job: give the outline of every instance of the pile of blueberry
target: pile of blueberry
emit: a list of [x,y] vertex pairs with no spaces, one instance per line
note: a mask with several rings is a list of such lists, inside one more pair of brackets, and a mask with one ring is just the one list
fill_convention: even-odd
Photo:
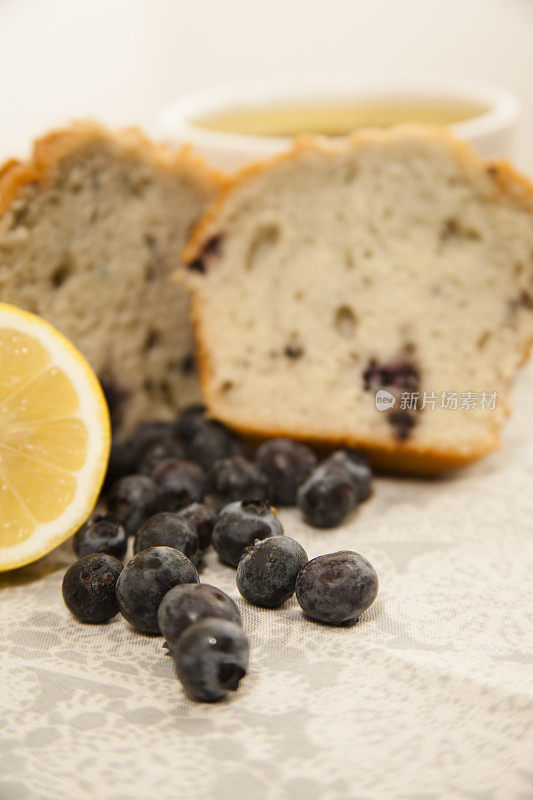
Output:
[[[349,511],[370,495],[372,474],[363,455],[350,450],[336,451],[319,465],[315,453],[306,445],[282,438],[268,440],[258,448],[254,462],[245,457],[242,441],[221,424],[206,417],[203,406],[191,406],[173,423],[156,420],[141,424],[127,440],[114,441],[101,503],[107,513],[94,515],[74,536],[74,547],[79,560],[69,567],[63,579],[63,598],[70,611],[83,623],[104,623],[119,613],[139,632],[162,635],[174,659],[177,676],[191,696],[206,701],[218,700],[237,688],[247,669],[249,648],[237,606],[224,591],[198,581],[204,553],[211,544],[222,562],[237,568],[236,581],[241,595],[255,605],[271,608],[278,607],[294,594],[307,617],[336,625],[356,619],[376,598],[378,586],[376,571],[366,559],[351,550],[324,555],[309,561],[301,545],[286,535],[272,505],[298,505],[309,523],[322,528],[339,524]],[[129,536],[133,537],[133,557],[124,565]]]

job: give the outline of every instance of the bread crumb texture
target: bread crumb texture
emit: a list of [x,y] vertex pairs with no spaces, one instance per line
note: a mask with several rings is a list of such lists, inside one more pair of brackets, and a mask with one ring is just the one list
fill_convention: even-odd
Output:
[[189,231],[221,181],[187,151],[175,153],[156,146],[135,130],[113,133],[94,123],[75,123],[69,128],[50,134],[36,143],[31,161],[25,164],[11,161],[0,170],[0,299],[40,315],[61,330],[86,356],[104,384],[115,420],[127,429],[145,416],[170,416],[181,406],[198,397],[187,290],[169,282]]
[[[516,369],[527,357],[533,338],[533,191],[507,164],[488,165],[443,131],[404,126],[384,132],[361,132],[340,146],[308,139],[297,142],[290,153],[242,171],[207,212],[185,252],[187,280],[194,293],[193,316],[199,340],[202,384],[210,412],[231,426],[256,435],[288,435],[304,439],[366,447],[377,466],[426,474],[472,462],[500,445],[500,428],[509,410],[509,394]],[[395,405],[377,409],[376,394],[383,390],[393,396]]]

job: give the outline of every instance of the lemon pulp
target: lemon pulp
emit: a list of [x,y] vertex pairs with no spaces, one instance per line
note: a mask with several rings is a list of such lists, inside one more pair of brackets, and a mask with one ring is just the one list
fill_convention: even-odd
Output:
[[73,532],[91,512],[104,476],[109,448],[109,417],[101,389],[87,362],[61,334],[40,319],[13,307],[0,304],[0,570],[28,563],[49,551]]

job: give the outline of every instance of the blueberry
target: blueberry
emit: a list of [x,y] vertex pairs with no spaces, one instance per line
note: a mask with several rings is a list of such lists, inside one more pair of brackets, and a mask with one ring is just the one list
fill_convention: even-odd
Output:
[[219,514],[214,526],[212,542],[214,548],[223,562],[236,567],[245,549],[258,539],[262,540],[269,537],[283,535],[283,529],[280,522],[265,502],[252,500],[230,503]]
[[363,385],[365,390],[378,389],[381,387],[390,387],[412,392],[418,390],[420,383],[420,371],[417,365],[409,359],[405,358],[387,363],[379,362],[375,359],[369,361],[363,373]]
[[119,559],[123,559],[127,549],[127,534],[123,525],[112,517],[98,515],[88,520],[76,533],[73,538],[74,549],[78,558],[95,553],[105,553]]
[[136,471],[141,474],[149,475],[151,476],[160,463],[168,458],[181,459],[185,457],[185,449],[183,444],[172,439],[166,439],[154,443],[148,446],[144,451],[137,465]]
[[64,576],[62,584],[62,593],[64,601],[69,609],[81,622],[92,623],[100,623],[108,621],[119,612],[115,591],[117,580],[124,569],[123,564],[116,558],[103,552],[84,556],[69,567]]
[[395,438],[399,441],[404,441],[409,438],[412,429],[417,423],[417,417],[411,412],[406,409],[394,409],[387,412],[387,419],[390,425],[392,426]]
[[178,512],[179,516],[189,523],[197,535],[199,548],[203,551],[209,547],[212,537],[212,533],[216,518],[216,512],[207,503],[192,503]]
[[188,456],[207,471],[212,467],[217,460],[241,453],[242,447],[237,436],[224,427],[221,423],[213,420],[205,420],[188,443]]
[[104,491],[108,491],[111,486],[123,477],[133,474],[136,470],[136,465],[135,454],[127,442],[117,440],[113,436],[111,447],[109,460],[104,485]]
[[185,554],[188,558],[194,559],[199,548],[198,538],[191,526],[185,519],[179,517],[176,512],[159,512],[144,522],[138,530],[134,540],[134,554],[151,547],[162,546],[171,547]]
[[185,408],[180,414],[174,426],[174,432],[177,437],[185,442],[190,442],[199,429],[206,423],[206,407],[202,404],[194,404]]
[[227,619],[239,625],[241,624],[241,617],[237,606],[229,596],[219,589],[211,585],[199,584],[186,584],[175,586],[167,592],[159,607],[158,616],[159,627],[168,647],[173,651],[181,633],[190,625],[206,617]]
[[209,476],[210,489],[216,500],[223,506],[235,501],[248,497],[263,500],[267,500],[267,489],[268,483],[266,478],[253,463],[242,456],[237,455],[218,460],[213,467]]
[[174,426],[172,422],[161,420],[151,420],[142,423],[134,430],[127,440],[128,445],[132,451],[134,459],[138,463],[147,449],[158,443],[175,440],[175,435]]
[[373,566],[361,555],[352,551],[342,551],[313,558],[301,571],[296,582],[296,596],[301,607],[308,616],[323,622],[336,624],[357,619],[374,601],[378,592],[378,578]]
[[296,495],[298,487],[306,479],[317,464],[317,458],[313,451],[304,444],[284,438],[275,438],[264,442],[257,451],[255,461],[258,467],[268,480],[268,499],[275,505],[294,505],[296,501]]
[[160,462],[154,471],[153,478],[157,486],[159,499],[159,507],[164,510],[175,511],[203,499],[206,489],[206,476],[203,470],[191,460],[170,458]]
[[[412,393],[419,390],[421,379],[420,370],[416,363],[408,357],[403,357],[387,363],[379,362],[374,359],[369,361],[363,373],[363,386],[365,390],[375,390],[386,386],[398,398],[401,391]],[[403,441],[410,437],[412,428],[416,425],[418,420],[417,416],[407,409],[392,409],[387,412],[386,418],[393,430],[394,437],[399,441]]]
[[158,493],[157,488],[153,480],[147,476],[135,475],[130,475],[120,479],[111,488],[108,498],[108,509],[112,516],[123,524],[129,536],[135,534],[140,525],[158,510]]
[[237,586],[241,594],[250,602],[256,605],[273,608],[282,604],[294,593],[297,576],[308,561],[307,555],[299,543],[287,536],[276,536],[258,542],[246,549],[238,565],[236,578]]
[[177,451],[183,456],[183,446],[176,442],[172,423],[160,420],[152,420],[141,424],[125,439],[113,438],[105,485],[106,489],[121,478],[139,471],[148,475],[149,460],[143,465],[144,456],[153,448],[160,445],[164,448],[173,448],[166,457],[174,456]]
[[309,524],[317,527],[326,528],[338,526],[348,513],[356,504],[358,500],[358,493],[351,475],[343,465],[323,463],[317,467],[300,487],[297,493],[297,504]]
[[357,491],[357,502],[361,502],[367,499],[371,493],[373,473],[371,469],[366,461],[366,457],[361,452],[354,450],[348,449],[334,452],[323,464],[335,464],[345,468],[351,476]]
[[240,681],[245,675],[248,664],[249,652],[248,640],[239,625],[226,619],[205,618],[189,626],[178,639],[174,655],[177,676],[188,693],[194,698],[204,701],[213,701],[223,699],[229,691],[236,691]]
[[157,617],[159,605],[165,594],[175,585],[186,583],[197,583],[199,579],[196,568],[184,554],[174,548],[163,546],[158,546],[139,552],[125,566],[117,582],[116,592],[120,612],[133,627],[142,632],[155,634],[159,632]]

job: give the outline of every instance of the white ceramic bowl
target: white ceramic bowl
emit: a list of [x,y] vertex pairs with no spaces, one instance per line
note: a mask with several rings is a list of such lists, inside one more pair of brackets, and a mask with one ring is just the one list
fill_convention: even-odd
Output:
[[419,104],[440,99],[447,102],[455,100],[471,102],[485,106],[488,110],[473,118],[450,126],[456,135],[470,142],[481,156],[488,158],[508,157],[512,155],[513,139],[519,115],[518,103],[514,96],[502,89],[493,86],[459,80],[448,80],[414,77],[390,78],[352,78],[344,76],[296,81],[280,81],[268,83],[245,83],[201,92],[173,103],[162,112],[156,131],[159,136],[176,145],[191,143],[197,151],[213,163],[223,168],[232,169],[247,163],[282,151],[290,145],[290,137],[261,136],[220,132],[202,127],[195,122],[199,117],[226,110],[297,103],[352,100],[356,102],[393,100]]

